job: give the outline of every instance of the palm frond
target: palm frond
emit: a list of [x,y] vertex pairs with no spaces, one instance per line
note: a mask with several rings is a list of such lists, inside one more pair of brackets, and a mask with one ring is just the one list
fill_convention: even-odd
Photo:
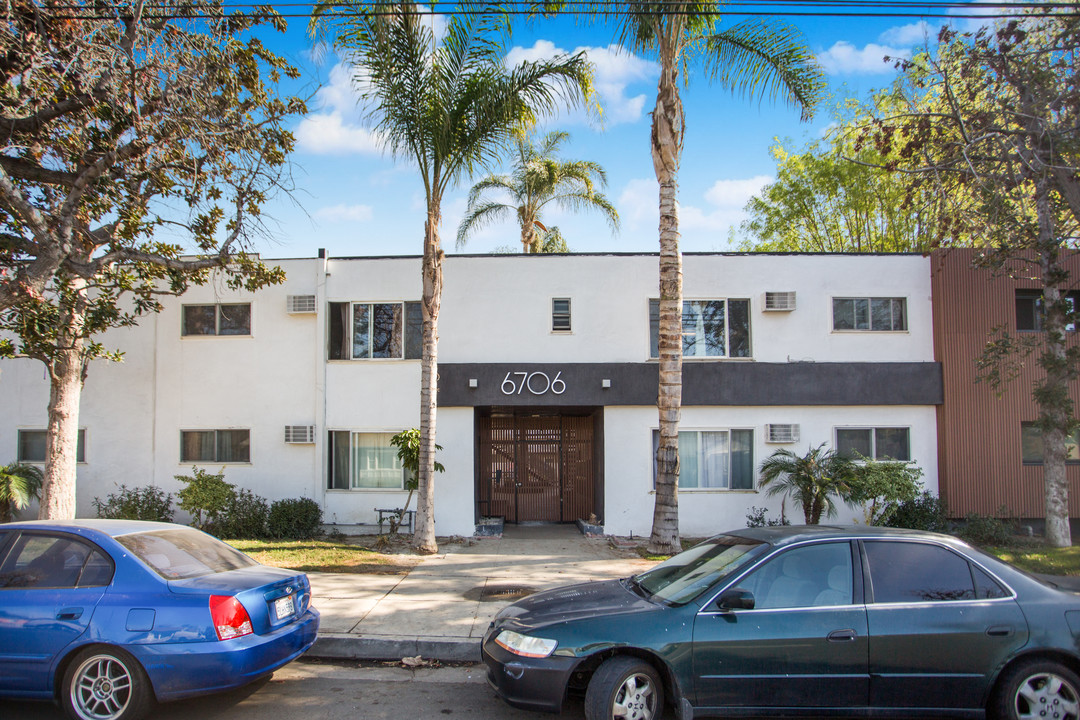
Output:
[[465,247],[468,235],[496,223],[505,221],[515,214],[515,208],[509,204],[486,201],[470,206],[460,224],[457,233],[456,245],[459,249]]
[[707,68],[711,76],[736,93],[746,96],[772,100],[783,99],[788,105],[799,108],[804,121],[811,117],[824,91],[823,73],[815,58],[801,41],[801,33],[793,27],[765,19],[756,19],[744,22],[708,38]]

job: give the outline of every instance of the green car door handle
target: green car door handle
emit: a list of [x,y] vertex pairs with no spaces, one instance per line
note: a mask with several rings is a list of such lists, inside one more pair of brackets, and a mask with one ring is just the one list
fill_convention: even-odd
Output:
[[1009,637],[1013,635],[1014,631],[1013,627],[1009,626],[992,626],[986,629],[986,634],[991,637]]
[[855,630],[851,629],[834,630],[828,634],[827,639],[830,642],[851,642],[855,640],[856,636]]

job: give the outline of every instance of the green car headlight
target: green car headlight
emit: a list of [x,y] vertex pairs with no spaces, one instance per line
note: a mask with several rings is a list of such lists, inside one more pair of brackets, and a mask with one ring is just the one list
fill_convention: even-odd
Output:
[[510,652],[524,657],[541,658],[547,657],[553,653],[558,644],[555,640],[523,635],[509,630],[502,630],[495,639],[496,644]]

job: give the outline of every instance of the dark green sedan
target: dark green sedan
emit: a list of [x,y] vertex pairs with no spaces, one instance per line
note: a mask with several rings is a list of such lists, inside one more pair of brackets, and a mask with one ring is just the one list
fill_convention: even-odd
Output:
[[710,539],[637,576],[546,591],[521,600],[500,612],[485,635],[482,648],[490,684],[511,706],[559,713],[568,693],[584,693],[587,720],[760,716],[985,717],[1006,720],[1080,720],[1080,594],[1059,590],[950,536],[884,528],[807,526],[739,530]]

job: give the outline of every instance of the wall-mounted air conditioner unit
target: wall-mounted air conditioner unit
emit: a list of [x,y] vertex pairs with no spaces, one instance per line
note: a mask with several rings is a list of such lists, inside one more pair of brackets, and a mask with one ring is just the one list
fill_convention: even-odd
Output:
[[293,425],[289,426],[285,426],[285,444],[313,444],[315,441],[315,427],[312,425]]
[[771,312],[786,312],[796,310],[796,291],[767,291],[765,294],[764,310]]
[[765,441],[768,443],[794,443],[799,441],[800,437],[800,424],[765,424]]
[[287,295],[287,312],[291,314],[310,314],[316,312],[316,299],[315,295]]

